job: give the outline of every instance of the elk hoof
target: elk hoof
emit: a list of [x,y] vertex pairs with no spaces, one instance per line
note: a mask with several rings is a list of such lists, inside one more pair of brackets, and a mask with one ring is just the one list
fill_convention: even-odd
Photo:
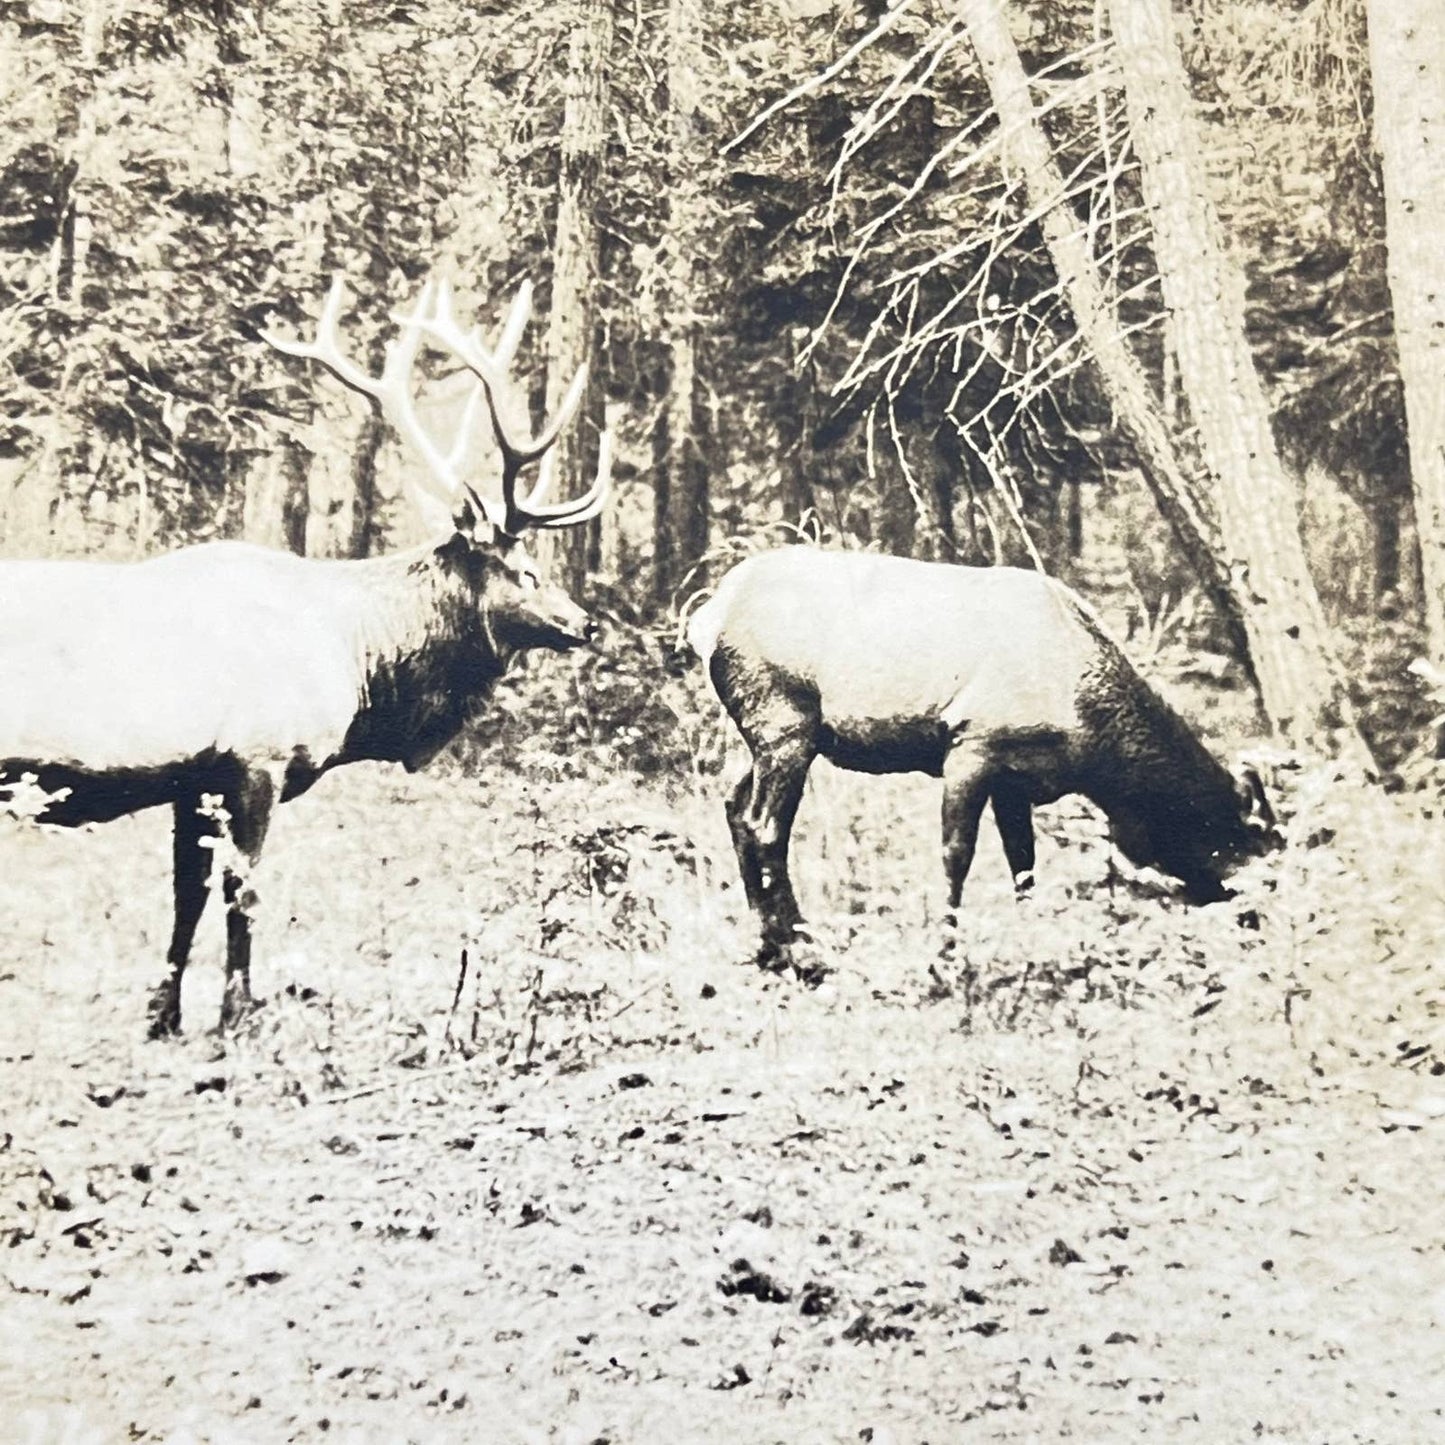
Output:
[[152,993],[148,1008],[147,1039],[157,1041],[174,1037],[181,1032],[181,1018],[179,992],[173,981],[167,980]]
[[774,973],[785,973],[789,966],[790,945],[783,943],[765,940],[751,957],[743,962],[757,967],[765,972]]
[[768,972],[783,973],[795,966],[795,960],[800,950],[812,950],[816,948],[815,941],[804,925],[798,924],[789,929],[767,930],[751,962]]
[[798,980],[809,987],[816,988],[823,984],[834,971],[815,951],[807,950],[795,954],[790,961],[791,968]]
[[954,963],[964,956],[964,952],[956,923],[951,920],[946,923],[943,937],[937,955],[939,962],[946,963]]
[[824,960],[814,940],[800,930],[788,942],[765,941],[752,961],[766,972],[781,975],[791,972],[796,978],[812,987],[818,986],[834,971]]
[[248,990],[243,992],[228,989],[223,998],[218,1030],[222,1033],[232,1032],[238,1029],[255,1016],[264,1006],[265,1000],[252,996]]

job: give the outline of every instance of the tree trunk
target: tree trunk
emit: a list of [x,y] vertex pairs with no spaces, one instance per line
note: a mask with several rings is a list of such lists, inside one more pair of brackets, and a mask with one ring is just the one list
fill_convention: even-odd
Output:
[[813,434],[817,423],[816,378],[811,365],[800,371],[790,369],[778,384],[781,392],[776,409],[779,449],[780,493],[784,521],[796,525],[816,511],[818,474],[821,463],[813,444]]
[[377,515],[378,493],[377,465],[379,452],[387,431],[381,416],[374,408],[368,410],[355,442],[350,468],[352,499],[352,532],[348,552],[351,558],[367,558],[379,550],[380,528]]
[[[75,80],[74,132],[66,147],[63,173],[64,199],[49,258],[49,301],[52,308],[66,318],[55,328],[61,332],[85,332],[84,293],[89,274],[89,253],[94,231],[91,194],[95,164],[97,89],[102,76],[101,61],[111,0],[85,0],[79,17]],[[84,377],[77,384],[75,358],[82,347],[67,347],[57,381],[47,400],[51,409],[34,462],[22,472],[7,509],[9,525],[16,530],[11,540],[28,555],[42,555],[57,548],[57,519],[67,507],[67,480],[89,435],[82,422]]]
[[356,530],[353,462],[371,417],[356,404],[356,397],[329,378],[317,380],[312,417],[311,442],[302,485],[304,555],[321,558],[349,558]]
[[[869,479],[875,495],[872,503],[858,520],[858,529],[866,541],[875,543],[883,552],[901,556],[914,557],[919,555],[920,514],[907,487],[891,466],[886,465],[888,454],[883,452]],[[854,497],[855,503],[866,499]],[[928,556],[926,544],[922,552]]]
[[[580,0],[571,39],[562,137],[551,300],[545,344],[547,416],[553,415],[580,365],[589,364],[588,390],[575,422],[562,432],[556,447],[559,496],[581,491],[596,471],[599,438],[588,420],[598,414],[599,360],[596,295],[599,244],[595,205],[607,136],[607,86],[614,31],[614,0]],[[585,581],[588,555],[595,549],[589,526],[552,534],[556,541],[553,564],[559,583],[574,591]],[[534,543],[542,565],[548,564],[548,533],[538,533]]]
[[[698,403],[696,320],[690,315],[669,317],[669,377],[655,445],[654,590],[659,600],[669,601],[707,549],[709,529],[709,479],[704,451],[706,419]],[[690,295],[675,289],[670,291],[673,304],[689,308]],[[681,279],[674,274],[674,286]]]
[[1386,603],[1394,607],[1401,584],[1401,554],[1400,507],[1392,500],[1384,497],[1374,507],[1367,509],[1372,535],[1372,561],[1373,600],[1377,607]]
[[1244,276],[1224,251],[1201,160],[1203,149],[1172,24],[1170,0],[1111,0],[1111,18],[1123,73],[1133,144],[1141,162],[1141,178],[1184,396],[1189,405],[1211,480],[1224,562],[1239,601],[1263,708],[1277,733],[1296,747],[1364,754],[1327,624],[1307,563],[1299,526],[1298,496],[1274,445],[1267,400],[1245,336]]
[[92,169],[97,132],[95,94],[109,9],[109,0],[87,0],[83,8],[80,26],[79,63],[86,89],[77,106],[75,134],[70,146],[71,180],[68,202],[52,261],[52,283],[56,298],[80,309],[89,272],[89,251],[95,228],[86,183]]
[[1061,503],[1060,535],[1059,542],[1061,555],[1071,563],[1076,563],[1082,558],[1084,550],[1084,535],[1082,489],[1078,480],[1071,477],[1064,482]]
[[698,349],[701,328],[698,317],[703,191],[699,170],[699,89],[703,55],[700,0],[670,0],[668,12],[667,67],[669,104],[668,223],[665,240],[668,282],[662,308],[669,362],[668,386],[662,410],[655,481],[655,595],[669,601],[707,549],[709,524],[709,480],[706,452],[706,416],[699,402]]
[[1385,194],[1388,274],[1405,401],[1423,587],[1425,630],[1431,659],[1445,666],[1445,385],[1445,254],[1440,243],[1445,231],[1445,31],[1437,0],[1366,0],[1374,96],[1376,141],[1381,155]]
[[273,450],[252,462],[245,474],[242,516],[242,534],[245,540],[261,545],[304,554],[306,543],[307,489],[307,452],[290,437],[281,437]]
[[1200,490],[1179,457],[1143,369],[1120,332],[1113,302],[1105,290],[1077,221],[1064,199],[1065,183],[1036,117],[1027,79],[998,0],[960,0],[961,10],[1004,134],[1005,161],[1024,174],[1031,205],[1040,213],[1040,224],[1050,256],[1069,302],[1078,331],[1101,374],[1117,420],[1137,451],[1147,485],[1185,557],[1221,614],[1242,658],[1249,656],[1240,606],[1217,554],[1216,528]]
[[[377,407],[369,404],[351,434],[351,445],[345,473],[345,495],[340,499],[341,511],[340,524],[348,533],[340,543],[341,555],[353,558],[369,557],[376,549],[379,539],[377,471],[377,458],[388,430]],[[366,220],[361,231],[364,236],[381,238],[386,234],[388,202],[380,184],[368,194]],[[367,258],[366,275],[373,294],[385,296],[391,263],[380,240],[372,244]],[[367,367],[373,375],[379,375],[385,360],[385,340],[377,335],[368,346]]]
[[[271,450],[251,459],[242,474],[242,537],[257,544],[304,554],[306,541],[307,487],[307,452],[293,436],[285,434],[278,436]],[[263,165],[266,110],[258,78],[247,70],[244,49],[236,37],[237,18],[228,16],[217,33],[218,87],[215,162],[237,190],[257,174]],[[248,238],[239,206],[232,211],[231,225],[238,245]]]
[[1265,713],[1278,734],[1296,744],[1334,750],[1332,728],[1344,724],[1339,744],[1360,757],[1363,752],[1336,669],[1317,596],[1307,576],[1291,490],[1272,444],[1263,394],[1243,335],[1242,289],[1215,242],[1214,218],[1195,167],[1201,149],[1192,127],[1182,69],[1167,23],[1167,0],[1113,0],[1114,26],[1124,58],[1135,144],[1140,153],[1183,388],[1192,403],[1206,457],[1221,481],[1217,493],[1207,493],[1183,466],[1140,365],[1122,335],[1076,218],[1063,200],[1063,181],[1035,115],[1029,86],[998,0],[960,0],[1005,136],[1005,155],[1023,171],[1048,246],[1081,334],[1101,371],[1118,419],[1140,455],[1155,498],[1184,552],[1226,620],[1236,647],[1251,667]]

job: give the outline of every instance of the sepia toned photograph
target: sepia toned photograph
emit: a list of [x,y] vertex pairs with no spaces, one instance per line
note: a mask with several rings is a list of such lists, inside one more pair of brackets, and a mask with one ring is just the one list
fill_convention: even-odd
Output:
[[1423,1445],[1445,1438],[1445,15],[1439,0],[466,0],[0,0],[0,1445],[1117,1445]]

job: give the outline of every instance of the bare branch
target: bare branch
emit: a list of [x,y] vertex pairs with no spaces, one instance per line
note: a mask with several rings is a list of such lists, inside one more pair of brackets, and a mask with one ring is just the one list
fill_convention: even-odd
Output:
[[738,148],[752,135],[776,115],[846,70],[854,60],[890,30],[912,8],[913,0],[900,0],[894,8],[886,12],[877,25],[853,45],[834,63],[810,78],[767,107],[736,136],[721,148],[720,154],[726,156]]

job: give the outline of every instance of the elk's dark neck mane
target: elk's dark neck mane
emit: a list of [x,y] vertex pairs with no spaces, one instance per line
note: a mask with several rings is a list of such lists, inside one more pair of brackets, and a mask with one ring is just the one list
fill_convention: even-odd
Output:
[[447,563],[434,544],[392,556],[343,564],[357,579],[358,609],[356,638],[361,685],[357,716],[345,740],[344,759],[366,758],[401,762],[410,769],[421,767],[451,741],[480,708],[510,659],[510,650],[498,645],[485,628],[473,589],[459,569]]
[[1093,636],[1098,648],[1093,666],[1080,681],[1076,703],[1085,732],[1092,740],[1093,763],[1079,790],[1106,809],[1120,803],[1167,822],[1195,812],[1206,818],[1235,816],[1233,779],[1180,715],[1133,668],[1093,614],[1079,608],[1079,619]]
[[1246,841],[1233,778],[1173,709],[1138,676],[1106,664],[1109,686],[1087,690],[1079,709],[1094,740],[1092,764],[1078,789],[1100,806],[1113,821],[1132,820],[1136,850],[1141,844],[1149,857],[1134,861],[1150,861],[1194,885],[1208,880],[1216,853],[1237,848]]

